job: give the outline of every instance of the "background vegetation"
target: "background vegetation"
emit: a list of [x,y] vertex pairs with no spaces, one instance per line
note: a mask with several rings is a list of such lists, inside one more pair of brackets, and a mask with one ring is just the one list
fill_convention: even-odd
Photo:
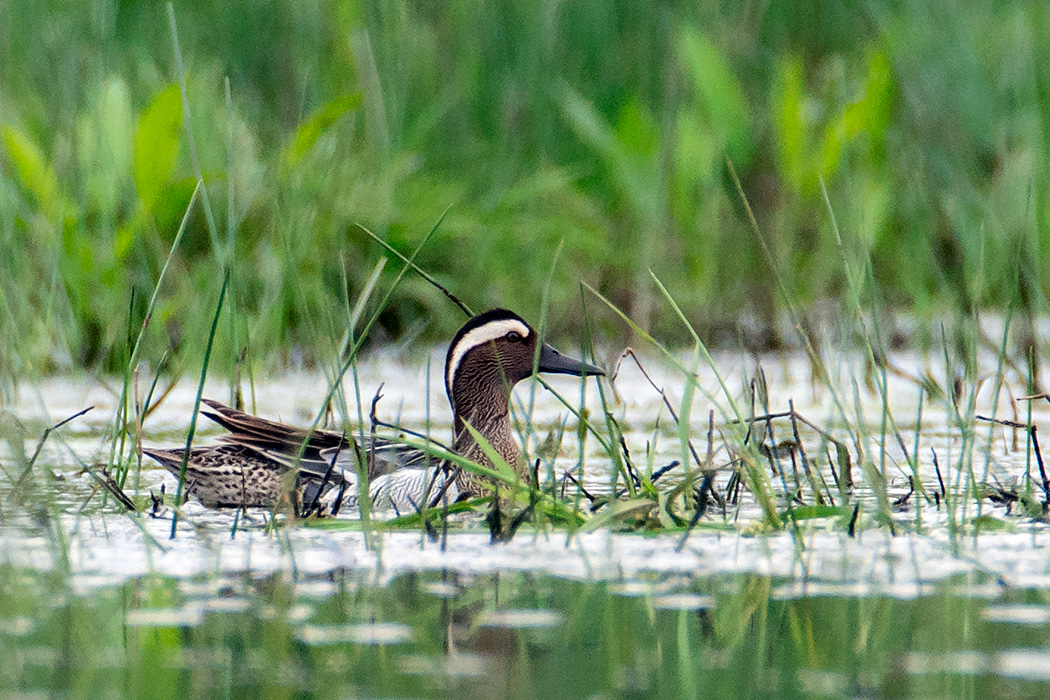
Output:
[[[648,269],[658,274],[696,328],[731,341],[740,318],[770,329],[786,297],[805,311],[839,298],[851,263],[870,269],[874,304],[927,317],[1014,305],[1045,312],[1050,225],[1047,153],[1050,143],[1050,16],[1040,3],[990,1],[744,2],[473,1],[425,2],[205,0],[174,5],[188,90],[188,123],[165,4],[151,1],[101,0],[55,4],[0,0],[0,344],[0,373],[10,376],[73,367],[112,370],[122,366],[200,173],[210,207],[195,206],[161,293],[144,358],[204,344],[227,262],[232,260],[231,323],[220,324],[220,367],[247,348],[255,359],[309,362],[344,333],[346,301],[356,299],[384,250],[354,227],[361,223],[406,253],[449,211],[419,262],[476,308],[505,304],[533,318],[553,266],[551,330],[573,334],[580,326],[579,280],[590,283],[663,338],[674,340],[681,326],[655,293]],[[462,321],[456,309],[421,280],[407,280],[384,315],[378,339],[444,338]],[[735,168],[763,236],[756,236],[731,174]],[[845,241],[840,249],[832,232],[832,210]],[[380,282],[390,284],[398,265],[390,264]]]

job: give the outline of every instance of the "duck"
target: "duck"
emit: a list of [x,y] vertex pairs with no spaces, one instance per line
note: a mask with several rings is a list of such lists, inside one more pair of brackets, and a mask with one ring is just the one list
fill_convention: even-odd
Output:
[[[482,494],[486,479],[431,456],[429,452],[384,439],[366,440],[358,456],[354,441],[335,431],[302,429],[249,414],[209,399],[202,399],[207,408],[201,413],[227,430],[216,444],[192,447],[187,456],[184,448],[143,448],[143,452],[178,478],[185,462],[184,492],[212,508],[276,507],[290,497],[297,512],[337,514],[342,507],[355,508],[359,505],[356,464],[359,460],[368,464],[369,496],[373,506],[402,513]],[[472,317],[457,331],[447,350],[444,369],[444,384],[453,415],[452,451],[468,460],[490,468],[495,466],[468,426],[485,440],[502,460],[527,481],[528,469],[512,430],[510,399],[513,386],[536,373],[563,374],[585,377],[606,375],[603,369],[564,354],[540,339],[538,333],[522,317],[504,308],[494,308]]]

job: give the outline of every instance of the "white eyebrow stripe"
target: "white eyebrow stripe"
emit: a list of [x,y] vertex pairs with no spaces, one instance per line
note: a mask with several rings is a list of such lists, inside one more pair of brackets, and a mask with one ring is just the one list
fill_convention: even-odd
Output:
[[447,368],[446,383],[451,398],[454,377],[463,358],[469,351],[481,345],[498,339],[516,330],[524,339],[530,332],[529,327],[520,321],[512,319],[503,320],[491,321],[470,331],[463,336],[455,347]]

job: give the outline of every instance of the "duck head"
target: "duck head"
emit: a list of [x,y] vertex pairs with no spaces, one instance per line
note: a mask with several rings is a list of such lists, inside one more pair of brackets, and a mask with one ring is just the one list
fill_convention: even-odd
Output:
[[537,332],[517,314],[505,309],[492,309],[470,319],[456,334],[448,350],[445,367],[446,390],[454,412],[459,413],[468,401],[490,400],[495,392],[506,398],[515,384],[537,372],[565,374],[580,376],[601,376],[605,374],[600,368],[564,355],[540,339]]

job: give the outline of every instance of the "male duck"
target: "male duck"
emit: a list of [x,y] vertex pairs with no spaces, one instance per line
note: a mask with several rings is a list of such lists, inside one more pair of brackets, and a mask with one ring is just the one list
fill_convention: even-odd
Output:
[[[219,444],[192,448],[186,464],[185,489],[191,495],[210,507],[275,506],[296,480],[295,498],[308,507],[321,499],[332,509],[357,505],[356,460],[351,443],[340,433],[322,430],[308,431],[259,418],[205,399],[211,410],[203,413],[230,431]],[[455,335],[446,355],[444,381],[454,417],[454,452],[481,465],[493,466],[467,427],[469,423],[494,449],[500,457],[527,479],[527,467],[512,433],[509,402],[512,386],[537,371],[581,376],[605,375],[602,369],[563,355],[539,339],[536,331],[514,312],[495,308],[471,318]],[[409,511],[478,492],[478,477],[443,463],[428,470],[429,457],[423,452],[383,441],[365,449],[369,471],[371,499],[380,507]],[[184,449],[144,449],[146,453],[178,477],[182,465]],[[293,475],[297,454],[299,469]]]

